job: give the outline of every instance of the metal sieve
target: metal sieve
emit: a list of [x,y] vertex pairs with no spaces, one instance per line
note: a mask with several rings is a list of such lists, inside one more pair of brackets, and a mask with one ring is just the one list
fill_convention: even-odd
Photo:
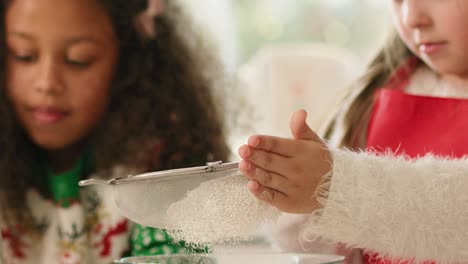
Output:
[[160,171],[128,176],[115,178],[109,180],[91,179],[84,180],[79,182],[79,186],[97,185],[95,184],[111,186],[116,205],[124,216],[135,222],[149,227],[164,228],[166,212],[170,205],[183,199],[187,193],[196,188],[201,184],[207,181],[222,177],[235,176],[243,177],[241,173],[238,169],[238,162],[224,163],[219,161],[215,162],[209,162],[204,166],[186,168]]

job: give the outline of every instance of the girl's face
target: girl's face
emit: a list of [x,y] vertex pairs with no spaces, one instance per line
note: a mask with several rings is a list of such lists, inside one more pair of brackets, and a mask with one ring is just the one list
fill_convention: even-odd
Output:
[[8,95],[14,107],[19,120],[33,141],[42,148],[49,150],[61,150],[78,143],[85,138],[102,118],[106,110],[118,54],[117,40],[110,18],[96,0],[13,0],[8,8],[6,16],[6,36],[8,55],[6,63]]
[[409,48],[430,67],[440,74],[453,75],[468,79],[468,0],[392,0],[394,19],[398,33]]

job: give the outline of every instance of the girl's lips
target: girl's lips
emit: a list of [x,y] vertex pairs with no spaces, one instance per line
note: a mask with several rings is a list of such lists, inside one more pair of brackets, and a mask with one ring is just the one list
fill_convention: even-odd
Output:
[[426,54],[432,54],[437,52],[441,50],[446,43],[444,42],[426,42],[428,43],[423,43],[419,44],[419,51]]
[[39,123],[48,124],[52,124],[57,123],[63,120],[68,114],[67,112],[57,108],[47,107],[34,107],[36,108],[32,108],[32,112],[34,119],[36,119]]

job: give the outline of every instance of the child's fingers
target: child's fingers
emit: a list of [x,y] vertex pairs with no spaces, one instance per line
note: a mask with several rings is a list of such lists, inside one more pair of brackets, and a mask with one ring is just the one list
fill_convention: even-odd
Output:
[[239,154],[241,158],[254,164],[255,166],[260,167],[268,171],[271,171],[281,175],[287,175],[291,171],[290,166],[290,159],[273,153],[260,150],[253,149],[244,144],[239,150]]
[[268,203],[277,208],[281,210],[287,208],[287,196],[286,196],[282,193],[268,188],[263,186],[257,182],[255,181],[250,181],[248,184],[248,188],[257,198],[258,199]]
[[283,176],[276,173],[264,170],[255,166],[251,163],[246,161],[242,161],[239,165],[240,170],[248,179],[253,180],[264,186],[277,191],[281,192],[287,196],[287,190],[289,185],[289,181]]
[[250,180],[252,180],[254,179],[253,174],[255,173],[255,169],[253,165],[249,162],[245,160],[243,160],[239,162],[239,166],[238,167],[241,173],[245,176]]
[[248,145],[254,148],[263,150],[281,155],[286,157],[290,157],[296,154],[298,149],[297,142],[291,139],[282,138],[278,137],[262,135],[253,135],[248,140]]
[[258,183],[258,182],[252,180],[248,182],[247,187],[254,195],[258,197],[264,190],[263,186]]

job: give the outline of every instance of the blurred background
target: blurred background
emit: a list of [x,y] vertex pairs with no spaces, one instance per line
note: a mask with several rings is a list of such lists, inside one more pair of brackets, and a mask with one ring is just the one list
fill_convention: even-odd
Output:
[[289,119],[292,112],[300,107],[309,111],[308,122],[319,133],[323,132],[323,126],[334,114],[339,107],[342,98],[346,95],[349,85],[363,70],[367,62],[375,53],[384,40],[390,27],[390,20],[387,1],[379,0],[207,0],[201,1],[184,0],[197,23],[208,30],[219,48],[219,52],[229,76],[233,77],[235,85],[227,85],[224,89],[230,89],[226,95],[232,105],[230,113],[236,115],[237,121],[231,121],[231,143],[235,150],[245,140],[244,136],[253,133],[266,133],[283,136],[289,136]]

